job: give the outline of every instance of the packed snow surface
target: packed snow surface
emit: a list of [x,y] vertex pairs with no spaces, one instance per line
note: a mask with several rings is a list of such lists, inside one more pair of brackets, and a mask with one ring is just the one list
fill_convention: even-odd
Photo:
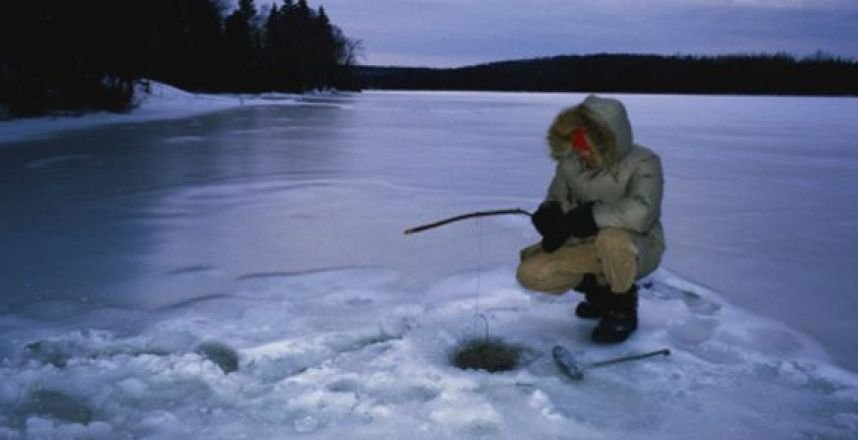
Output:
[[[625,344],[598,347],[588,340],[594,323],[573,318],[576,293],[551,298],[526,291],[513,279],[518,249],[537,240],[526,216],[497,217],[458,223],[411,236],[401,234],[406,227],[473,210],[537,206],[552,171],[542,138],[553,113],[584,98],[574,94],[388,93],[270,98],[189,96],[175,91],[117,122],[116,116],[0,123],[0,280],[0,438],[309,438],[593,439],[854,438],[858,435],[858,375],[841,365],[856,365],[855,332],[856,295],[848,289],[830,291],[819,287],[858,282],[848,263],[856,261],[855,194],[855,99],[625,96],[638,139],[663,155],[667,179],[664,220],[670,249],[661,269],[641,282],[640,330]],[[463,342],[488,336],[522,348],[521,365],[509,372],[491,374],[451,367],[450,355]],[[587,370],[577,382],[560,375],[549,354],[556,343],[567,347],[581,364],[669,347],[671,355]],[[174,109],[158,118],[140,117],[167,103]],[[807,124],[824,128],[809,136]]]

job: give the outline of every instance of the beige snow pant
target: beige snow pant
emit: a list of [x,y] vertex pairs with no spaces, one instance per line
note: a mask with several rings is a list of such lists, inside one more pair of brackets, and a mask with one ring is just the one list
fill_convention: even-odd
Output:
[[596,237],[571,246],[565,246],[552,253],[544,252],[539,243],[521,250],[521,261],[517,270],[517,279],[527,289],[555,295],[560,295],[572,289],[580,283],[585,274],[595,274],[600,284],[607,284],[613,292],[620,293],[627,292],[635,280],[648,274],[656,268],[660,260],[661,250],[648,250],[642,238],[623,229],[613,228],[600,229]]

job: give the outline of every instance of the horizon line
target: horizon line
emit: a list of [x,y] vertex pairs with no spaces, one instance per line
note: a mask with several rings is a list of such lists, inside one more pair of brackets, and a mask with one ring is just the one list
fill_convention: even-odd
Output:
[[858,58],[839,55],[822,49],[818,49],[810,55],[799,55],[785,51],[765,52],[727,52],[716,54],[695,54],[678,52],[669,54],[660,53],[612,52],[594,52],[578,54],[564,54],[537,56],[525,58],[515,58],[503,59],[446,67],[437,67],[422,65],[367,64],[358,63],[353,67],[398,68],[438,70],[454,70],[508,62],[530,61],[566,57],[613,56],[632,56],[643,57],[650,56],[670,58],[683,58],[687,57],[698,58],[759,57],[775,57],[782,56],[791,58],[796,61],[835,61],[853,64],[858,63]]

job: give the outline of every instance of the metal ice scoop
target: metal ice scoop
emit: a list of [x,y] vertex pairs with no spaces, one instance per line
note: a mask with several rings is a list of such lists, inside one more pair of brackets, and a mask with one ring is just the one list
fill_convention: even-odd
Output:
[[560,345],[553,347],[552,352],[555,362],[563,374],[573,380],[582,380],[584,370],[625,362],[637,360],[659,355],[670,355],[670,350],[667,348],[651,352],[634,355],[629,355],[587,364],[581,364],[576,361],[570,352]]

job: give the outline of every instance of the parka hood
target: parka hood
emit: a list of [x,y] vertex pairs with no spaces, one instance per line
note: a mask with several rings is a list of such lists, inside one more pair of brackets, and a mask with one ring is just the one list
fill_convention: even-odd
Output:
[[618,100],[591,95],[578,105],[564,110],[557,115],[548,132],[547,139],[550,149],[550,155],[556,160],[576,154],[570,147],[571,134],[574,129],[580,127],[587,129],[591,139],[601,155],[605,165],[609,167],[615,163],[627,153],[632,148],[633,140],[630,122],[623,104]]

